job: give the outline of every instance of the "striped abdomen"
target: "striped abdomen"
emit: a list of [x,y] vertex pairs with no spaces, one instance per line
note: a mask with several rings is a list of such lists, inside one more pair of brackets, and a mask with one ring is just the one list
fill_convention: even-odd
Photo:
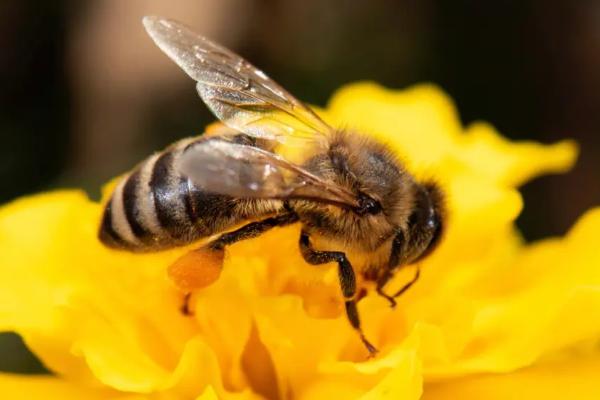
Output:
[[[237,199],[226,196],[209,193],[193,185],[189,179],[179,173],[176,167],[182,153],[189,145],[205,140],[221,140],[218,136],[184,139],[172,145],[163,152],[153,155],[140,164],[127,176],[119,182],[106,206],[99,233],[100,241],[111,247],[137,251],[152,251],[187,244],[198,239],[222,232],[244,221],[275,213],[282,207],[279,201]],[[246,140],[247,136],[240,139]]]

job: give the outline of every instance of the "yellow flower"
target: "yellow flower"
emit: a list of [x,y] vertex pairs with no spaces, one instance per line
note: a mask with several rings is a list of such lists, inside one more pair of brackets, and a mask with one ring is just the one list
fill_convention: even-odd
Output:
[[[417,176],[437,178],[447,192],[449,217],[447,233],[439,248],[422,263],[422,278],[391,310],[386,301],[372,292],[358,304],[366,334],[381,349],[377,357],[367,360],[365,349],[344,318],[334,265],[316,268],[304,263],[297,248],[298,226],[280,228],[228,248],[222,274],[215,283],[193,295],[194,318],[180,314],[182,296],[167,279],[165,269],[191,247],[152,254],[135,255],[106,249],[95,238],[102,207],[78,191],[60,191],[20,199],[0,209],[0,329],[20,333],[29,347],[55,375],[33,377],[0,374],[0,391],[4,398],[233,399],[409,399],[600,398],[600,251],[600,209],[589,211],[566,236],[525,245],[513,223],[523,205],[516,187],[539,173],[566,171],[574,162],[577,147],[568,141],[549,146],[506,141],[489,125],[481,122],[462,128],[452,102],[434,86],[419,86],[403,91],[393,91],[363,82],[339,90],[323,113],[331,123],[361,129],[391,144]],[[392,284],[398,286],[412,273],[408,267]]]

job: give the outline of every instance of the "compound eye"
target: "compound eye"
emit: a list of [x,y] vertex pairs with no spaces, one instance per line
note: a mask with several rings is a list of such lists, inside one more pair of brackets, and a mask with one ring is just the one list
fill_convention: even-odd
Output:
[[439,242],[442,236],[442,224],[440,219],[437,214],[433,213],[427,220],[426,224],[426,228],[431,234],[429,242],[426,247],[424,252],[419,256],[420,259],[425,257],[431,253],[435,249]]
[[373,199],[369,199],[367,206],[367,212],[370,214],[376,214],[380,212],[381,212],[381,204],[377,201]]
[[362,194],[359,197],[359,209],[357,210],[358,214],[362,215],[367,214],[377,214],[381,212],[382,208],[380,203],[374,199],[366,195]]
[[440,223],[439,219],[436,214],[434,209],[430,207],[429,214],[429,215],[426,222],[426,228],[433,231],[439,228]]
[[440,217],[433,208],[428,211],[422,210],[413,212],[409,220],[409,226],[411,242],[408,247],[415,249],[415,258],[410,260],[411,263],[420,261],[432,253],[437,246],[441,239],[443,231],[442,221]]

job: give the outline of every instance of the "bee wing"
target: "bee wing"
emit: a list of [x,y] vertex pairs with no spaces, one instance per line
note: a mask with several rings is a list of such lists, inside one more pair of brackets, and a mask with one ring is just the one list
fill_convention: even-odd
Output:
[[307,106],[294,97],[265,74],[240,56],[225,48],[194,32],[181,23],[160,17],[144,17],[143,22],[148,33],[160,49],[164,52],[192,78],[197,81],[197,89],[202,99],[216,116],[230,127],[253,136],[283,142],[291,138],[314,140],[330,131],[330,127],[323,121]]
[[324,180],[301,167],[286,160],[282,156],[253,146],[238,144],[220,138],[196,143],[184,151],[178,169],[196,185],[210,192],[241,198],[270,198],[274,199],[301,198],[349,207],[358,207],[358,202],[354,194],[348,190],[331,182]]

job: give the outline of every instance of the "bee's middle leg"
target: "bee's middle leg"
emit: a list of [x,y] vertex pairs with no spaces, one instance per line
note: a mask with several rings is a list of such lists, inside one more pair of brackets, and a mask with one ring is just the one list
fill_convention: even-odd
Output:
[[338,265],[338,271],[341,289],[345,300],[346,315],[352,327],[358,332],[363,343],[371,355],[377,354],[377,349],[367,340],[362,330],[359,316],[356,304],[356,279],[354,271],[345,253],[336,251],[319,251],[312,248],[308,233],[302,231],[299,244],[302,256],[308,264],[317,265],[336,261]]

